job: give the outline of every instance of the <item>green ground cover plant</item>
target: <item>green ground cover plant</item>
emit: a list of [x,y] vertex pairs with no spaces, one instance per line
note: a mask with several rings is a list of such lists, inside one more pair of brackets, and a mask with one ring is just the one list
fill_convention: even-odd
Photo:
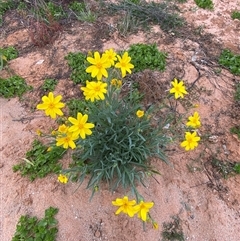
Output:
[[80,52],[76,53],[72,53],[70,52],[65,58],[68,62],[68,64],[71,69],[71,73],[70,77],[76,85],[77,84],[81,83],[83,84],[87,82],[85,81],[91,78],[91,75],[85,71],[87,65],[86,58],[87,57],[86,54]]
[[0,96],[6,98],[16,97],[16,96],[20,97],[26,92],[32,89],[32,87],[27,85],[25,81],[22,77],[17,76],[13,76],[5,79],[0,78]]
[[97,14],[93,12],[85,2],[81,2],[73,1],[73,2],[69,4],[69,8],[74,14],[79,21],[88,22],[94,22],[96,20],[97,16]]
[[[61,147],[54,146],[50,148],[44,145],[38,140],[35,139],[32,144],[32,148],[26,153],[26,156],[21,163],[18,164],[13,166],[13,171],[15,172],[19,171],[20,172],[22,176],[26,176],[32,181],[36,179],[37,178],[42,178],[49,174],[50,173],[58,173],[62,169],[61,165],[58,161],[62,158],[65,152],[65,149]],[[40,132],[39,135],[43,135]]]
[[228,68],[231,73],[236,75],[240,75],[240,55],[235,54],[230,51],[232,50],[224,49],[221,54],[219,58],[219,64],[220,64],[225,67]]
[[69,112],[69,116],[72,116],[77,117],[77,113],[80,112],[81,112],[81,113],[86,111],[88,107],[88,103],[84,100],[80,99],[74,99],[76,98],[69,100],[66,104],[68,108]]
[[7,61],[14,59],[18,57],[18,52],[16,48],[12,46],[11,46],[4,48],[0,48],[0,55],[2,55],[6,57]]
[[42,86],[41,87],[42,90],[46,92],[47,91],[54,91],[55,88],[58,82],[56,79],[45,79],[45,80]]
[[232,19],[236,19],[240,20],[240,11],[234,11],[231,13],[231,17]]
[[58,223],[54,216],[58,213],[58,209],[53,207],[49,207],[49,208],[45,210],[45,214],[44,218],[40,219],[39,220],[36,216],[32,217],[28,215],[21,216],[18,222],[16,227],[16,231],[12,239],[12,241],[55,241],[58,230],[57,225]]
[[131,45],[128,51],[129,53],[132,57],[132,62],[135,67],[133,72],[138,72],[142,71],[146,69],[162,71],[164,71],[166,66],[166,61],[167,53],[160,52],[158,49],[156,44],[134,44],[132,45]]
[[7,10],[12,9],[14,6],[14,1],[12,0],[8,0],[4,1],[1,1],[0,4],[0,27],[2,24],[3,20],[3,16]]
[[194,0],[198,7],[205,9],[209,9],[212,10],[214,6],[212,0]]
[[18,57],[18,51],[12,46],[11,46],[4,48],[0,48],[0,71],[5,67],[8,61],[14,59]]

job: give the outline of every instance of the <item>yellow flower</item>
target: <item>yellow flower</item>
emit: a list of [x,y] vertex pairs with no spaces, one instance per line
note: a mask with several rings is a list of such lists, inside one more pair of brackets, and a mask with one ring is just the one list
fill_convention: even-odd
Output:
[[117,86],[115,87],[120,88],[122,85],[122,81],[121,80],[113,79],[111,81],[111,85],[113,86]]
[[37,129],[36,132],[37,135],[39,136],[43,135],[42,134],[41,130]]
[[90,81],[86,81],[86,87],[81,87],[81,90],[83,90],[83,95],[84,95],[86,100],[91,100],[91,102],[94,102],[95,98],[97,100],[101,99],[102,100],[106,99],[105,98],[104,94],[107,93],[107,83],[104,83],[100,81],[96,82],[94,81],[88,82]]
[[62,133],[67,133],[67,132],[69,128],[70,127],[68,127],[64,124],[60,125],[58,128],[58,132],[64,134]]
[[64,184],[66,184],[68,181],[68,177],[66,175],[60,174],[59,173],[58,180],[58,181]]
[[87,123],[88,117],[88,115],[86,114],[83,115],[80,113],[77,114],[77,119],[73,118],[74,117],[69,117],[68,120],[74,125],[69,128],[70,133],[71,132],[74,132],[75,135],[80,135],[81,138],[84,139],[86,138],[86,135],[91,135],[93,131],[89,130],[95,126],[93,123]]
[[48,147],[47,152],[50,152],[52,149],[52,147]]
[[134,200],[129,201],[127,196],[124,196],[123,199],[118,198],[114,201],[112,201],[112,204],[115,206],[119,206],[118,210],[114,213],[117,215],[121,213],[122,212],[130,216],[131,217],[133,217],[136,212],[136,211],[133,206],[136,204],[136,201]]
[[153,207],[154,203],[152,202],[148,202],[140,201],[140,203],[133,208],[138,212],[138,216],[141,220],[142,218],[142,221],[146,222],[147,220],[147,215],[149,211],[149,209]]
[[123,56],[122,57],[118,55],[117,56],[119,62],[115,65],[116,68],[120,68],[121,69],[122,77],[125,77],[126,76],[126,72],[130,73],[131,75],[131,69],[134,68],[134,65],[130,63],[131,58],[132,57],[128,56],[128,52],[124,52]]
[[51,135],[55,136],[57,133],[54,129],[51,133]]
[[188,118],[188,121],[186,125],[194,128],[197,128],[201,126],[200,117],[198,113],[199,112],[194,112],[194,114]]
[[185,148],[186,151],[195,149],[198,145],[198,141],[200,141],[200,137],[198,136],[197,135],[196,131],[192,133],[190,132],[185,132],[185,139],[181,144],[180,143],[181,147]]
[[107,58],[107,59],[113,67],[114,63],[117,59],[116,55],[117,55],[114,51],[113,49],[108,49],[110,50],[106,50],[103,54],[102,56]]
[[62,116],[63,114],[63,113],[60,109],[64,107],[66,105],[63,103],[59,101],[63,98],[61,97],[63,96],[59,95],[55,97],[54,96],[52,92],[51,92],[47,95],[49,96],[43,96],[42,99],[43,103],[37,105],[37,109],[41,110],[45,110],[45,114],[48,116],[49,116],[54,119],[56,118],[56,115]]
[[140,110],[139,109],[136,113],[137,117],[140,118],[144,116],[144,111]]
[[106,68],[112,67],[111,66],[111,64],[108,59],[107,56],[100,57],[100,56],[99,52],[94,52],[94,58],[90,57],[87,57],[87,61],[92,64],[92,65],[87,68],[86,71],[87,73],[91,73],[92,78],[97,77],[97,80],[101,80],[102,78],[102,76],[107,77],[108,77],[108,72],[107,74]]
[[174,93],[175,97],[175,99],[178,99],[179,97],[183,98],[184,96],[184,94],[188,94],[188,93],[185,88],[183,81],[178,82],[178,81],[175,77],[174,79],[171,83],[173,87],[170,89],[170,93]]
[[56,139],[56,146],[64,146],[62,147],[66,149],[70,147],[72,148],[70,149],[74,149],[76,148],[76,144],[75,144],[74,140],[77,140],[78,139],[78,135],[72,132],[68,131],[64,132],[66,133],[62,133],[62,135],[58,135]]

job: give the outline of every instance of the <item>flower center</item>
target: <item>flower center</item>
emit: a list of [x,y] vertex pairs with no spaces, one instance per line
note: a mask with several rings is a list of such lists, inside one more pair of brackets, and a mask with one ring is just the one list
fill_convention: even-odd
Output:
[[55,107],[54,103],[49,103],[49,107],[48,105],[49,109],[54,109]]
[[102,64],[101,63],[97,63],[96,66],[99,70],[100,69],[102,68]]
[[81,129],[85,128],[84,127],[84,126],[81,122],[79,125],[78,123],[78,128]]
[[100,86],[95,86],[95,89],[94,87],[95,92],[99,92],[100,90]]

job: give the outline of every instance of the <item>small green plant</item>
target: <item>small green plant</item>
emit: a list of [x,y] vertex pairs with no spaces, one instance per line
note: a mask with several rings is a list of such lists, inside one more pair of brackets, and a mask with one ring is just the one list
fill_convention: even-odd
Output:
[[240,140],[240,126],[235,126],[231,128],[230,131],[232,134],[236,134]]
[[213,8],[213,4],[212,0],[194,0],[198,7],[205,9],[209,9],[212,10]]
[[174,241],[178,240],[179,241],[185,241],[183,231],[181,225],[181,221],[179,217],[178,216],[174,216],[173,218],[172,216],[173,221],[168,223],[164,223],[163,226],[162,237],[163,237],[162,241]]
[[8,98],[17,96],[21,97],[25,92],[32,89],[32,87],[27,85],[24,79],[18,76],[12,76],[12,77],[5,79],[0,78],[0,95],[1,97]]
[[234,19],[239,19],[240,21],[240,12],[238,11],[233,11],[231,14],[231,18]]
[[53,79],[46,79],[41,87],[42,90],[46,92],[47,91],[54,91],[55,88],[57,84],[57,80]]
[[14,59],[18,57],[18,52],[14,47],[10,46],[11,47],[4,48],[0,48],[0,71],[2,70],[5,65],[6,67],[7,61]]
[[132,44],[129,49],[129,53],[132,57],[132,62],[134,66],[134,72],[138,72],[142,71],[146,69],[156,70],[160,71],[164,71],[166,66],[166,60],[167,54],[159,51],[156,44],[149,44],[151,45],[145,44]]
[[233,169],[236,174],[240,174],[240,163],[236,163],[234,167],[233,168]]
[[12,0],[8,0],[4,1],[1,1],[0,4],[0,27],[2,24],[3,20],[3,16],[7,10],[12,9],[14,6],[14,1]]
[[27,215],[21,216],[18,222],[16,227],[16,231],[13,238],[12,237],[12,241],[54,241],[56,240],[56,236],[58,231],[57,224],[58,223],[54,216],[58,213],[58,209],[53,207],[49,207],[49,208],[45,210],[45,214],[44,218],[40,219],[36,217],[31,217]]
[[22,176],[28,176],[31,181],[35,180],[37,177],[42,178],[46,176],[47,174],[52,173],[58,173],[61,169],[61,164],[57,162],[62,158],[66,150],[61,147],[54,146],[50,148],[44,145],[38,140],[34,140],[32,144],[32,149],[27,152],[26,154],[26,158],[23,158],[24,162],[22,162],[19,164],[13,166],[13,171],[15,172],[20,171]]
[[117,25],[117,28],[120,34],[125,37],[130,33],[132,34],[133,33],[137,32],[139,29],[140,22],[139,21],[136,17],[131,14],[133,13],[127,12],[126,13],[119,21]]
[[235,85],[235,89],[234,100],[236,101],[240,101],[240,82]]
[[11,46],[4,48],[0,48],[0,55],[2,55],[6,57],[7,61],[14,59],[18,57],[18,52],[16,48],[12,46]]
[[[67,15],[61,5],[62,4],[58,4],[58,5],[54,3],[51,1],[50,0],[47,4],[47,9],[51,15],[52,16],[53,16],[55,20],[58,20],[67,16]],[[43,10],[44,12],[44,9]]]
[[68,107],[70,117],[71,116],[72,116],[76,117],[78,112],[82,112],[81,113],[86,111],[88,107],[88,103],[84,100],[80,99],[72,99],[70,100],[66,103]]
[[106,6],[110,11],[110,13],[115,14],[116,12],[120,12],[125,11],[125,15],[130,13],[129,19],[133,19],[134,16],[135,22],[137,21],[143,27],[149,26],[151,24],[156,24],[160,25],[160,26],[163,31],[172,31],[176,29],[184,24],[184,20],[175,12],[176,6],[168,2],[156,3],[153,1],[148,2],[144,1],[140,1],[136,3],[136,1],[123,0],[116,3],[111,3]]
[[86,56],[87,58],[86,54],[80,52],[78,53],[71,53],[71,52],[64,58],[68,60],[68,64],[72,70],[70,78],[72,79],[75,84],[83,83],[83,85],[86,81],[91,79],[91,75],[85,72],[87,65]]
[[221,160],[217,158],[213,157],[211,161],[212,166],[216,171],[219,174],[225,179],[234,175],[240,173],[240,164],[232,161],[226,160]]
[[88,22],[93,22],[95,21],[97,17],[95,13],[91,11],[88,5],[84,3],[75,1],[69,5],[70,10],[74,13],[76,17],[79,21]]
[[226,49],[224,50],[223,50],[220,56],[219,60],[219,64],[220,64],[229,69],[231,73],[236,75],[240,75],[240,55],[236,55],[231,52],[230,50]]

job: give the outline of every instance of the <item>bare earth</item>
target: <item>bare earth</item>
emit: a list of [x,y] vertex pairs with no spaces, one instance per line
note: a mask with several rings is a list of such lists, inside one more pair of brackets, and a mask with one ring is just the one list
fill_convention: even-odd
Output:
[[[34,47],[30,39],[26,28],[15,15],[6,16],[6,27],[1,29],[0,38],[0,47],[14,46],[20,51],[20,56],[10,62],[10,67],[16,74],[25,78],[28,84],[34,86],[34,92],[25,94],[21,102],[18,98],[8,99],[0,99],[0,177],[1,204],[0,209],[0,241],[10,241],[14,234],[19,217],[26,214],[42,218],[45,210],[50,206],[60,208],[56,217],[59,223],[58,241],[98,241],[102,240],[115,241],[162,241],[163,222],[172,222],[174,217],[179,217],[185,240],[192,241],[240,241],[240,175],[225,179],[215,172],[210,164],[211,152],[223,160],[240,162],[240,140],[228,130],[239,123],[240,110],[233,105],[233,86],[240,78],[232,75],[226,69],[216,75],[217,62],[215,58],[223,48],[229,48],[235,53],[240,54],[240,21],[231,19],[230,13],[234,10],[240,11],[240,1],[214,0],[214,11],[198,9],[193,0],[179,5],[182,15],[189,24],[189,34],[187,27],[184,39],[163,33],[157,25],[148,33],[140,33],[123,38],[115,31],[107,32],[112,21],[102,20],[93,24],[76,22],[64,27],[53,44],[42,48]],[[102,186],[90,203],[91,190],[86,190],[84,184],[78,189],[77,183],[59,184],[56,175],[49,175],[45,178],[36,180],[32,183],[18,173],[13,173],[12,166],[18,163],[29,149],[38,129],[48,132],[54,123],[41,112],[34,110],[36,104],[40,102],[39,88],[46,77],[57,78],[59,82],[55,92],[69,98],[79,95],[79,88],[74,86],[69,76],[69,68],[64,57],[70,52],[97,50],[102,51],[112,47],[116,50],[127,49],[130,44],[137,43],[156,43],[160,50],[168,53],[168,60],[166,71],[162,73],[154,73],[152,77],[159,83],[169,83],[175,77],[185,80],[189,87],[198,78],[194,86],[195,90],[191,103],[198,104],[198,108],[185,108],[184,103],[179,106],[179,111],[191,113],[198,111],[202,119],[201,135],[209,135],[210,139],[191,152],[185,152],[176,142],[170,149],[168,154],[171,165],[167,165],[158,159],[152,162],[162,175],[146,180],[146,188],[139,186],[139,192],[149,201],[156,203],[150,213],[160,226],[156,231],[148,223],[144,232],[141,222],[135,217],[131,219],[124,215],[115,216],[116,207],[111,206],[111,201],[125,194],[120,190],[111,194],[106,186]],[[202,38],[190,34],[190,23],[197,27],[202,27]],[[70,153],[61,161],[66,167],[70,160]],[[8,74],[1,71],[1,78]],[[150,87],[150,94],[155,90]]]

